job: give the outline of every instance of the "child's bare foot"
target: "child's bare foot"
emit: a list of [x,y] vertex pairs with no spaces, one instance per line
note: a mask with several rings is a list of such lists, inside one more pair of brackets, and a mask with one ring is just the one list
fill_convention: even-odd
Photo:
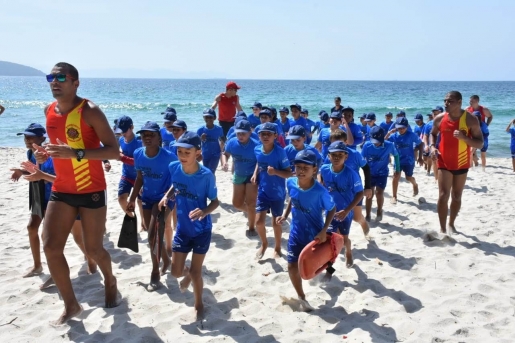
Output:
[[89,275],[94,274],[97,272],[97,266],[96,262],[93,259],[87,258],[87,263],[88,267],[87,268],[87,272]]
[[56,327],[64,325],[67,321],[73,318],[78,316],[83,312],[83,308],[80,304],[76,303],[76,304],[70,307],[65,309],[59,318],[55,321],[51,321],[50,324],[51,326]]
[[397,197],[393,197],[390,199],[390,203],[393,204],[397,204]]
[[180,290],[182,293],[186,292],[186,291],[189,287],[192,281],[190,276],[188,272],[188,275],[187,275],[181,280],[179,284]]
[[261,260],[259,259],[263,258],[265,252],[267,248],[267,244],[262,244],[262,245],[257,251],[255,256],[257,260]]
[[40,290],[43,290],[55,285],[55,283],[52,277],[50,277],[39,286]]
[[418,184],[414,184],[416,185],[413,185],[413,196],[414,196],[418,195],[419,191],[418,186]]
[[246,230],[246,236],[249,237],[254,237],[258,235],[256,230],[254,229],[256,228],[248,228],[250,229]]
[[199,305],[197,305],[195,306],[196,318],[197,321],[202,321],[204,319],[205,315],[204,308],[203,304]]
[[38,267],[34,267],[30,269],[27,273],[22,276],[24,278],[26,278],[36,276],[42,274],[43,270],[42,266],[41,265]]
[[274,258],[276,259],[282,257],[282,253],[280,247],[279,249],[275,248],[277,249],[274,249]]
[[148,292],[152,292],[155,291],[159,289],[161,285],[160,280],[160,272],[152,272],[151,275],[151,279],[149,285],[147,285],[147,290]]

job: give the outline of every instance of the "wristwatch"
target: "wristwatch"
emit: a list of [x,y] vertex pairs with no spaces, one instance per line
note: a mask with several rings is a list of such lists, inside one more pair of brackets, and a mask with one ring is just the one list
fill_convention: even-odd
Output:
[[81,149],[73,149],[75,152],[77,161],[79,162],[84,158],[85,154],[85,150]]

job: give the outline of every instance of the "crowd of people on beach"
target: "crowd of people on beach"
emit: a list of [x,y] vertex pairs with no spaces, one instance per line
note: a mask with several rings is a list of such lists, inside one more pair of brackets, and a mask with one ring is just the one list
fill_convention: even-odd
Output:
[[[444,107],[438,105],[427,115],[415,114],[413,128],[405,112],[387,113],[380,124],[375,113],[365,113],[355,119],[355,109],[343,106],[339,96],[334,99],[335,106],[328,111],[319,111],[317,122],[310,119],[308,110],[297,103],[277,109],[254,101],[248,115],[242,108],[238,94],[240,86],[231,81],[203,113],[205,125],[193,132],[173,107],[167,107],[159,121],[149,121],[136,129],[130,116],[120,116],[112,127],[99,107],[90,100],[76,96],[80,84],[78,70],[68,63],[61,62],[55,65],[47,78],[55,101],[44,108],[46,120],[43,124],[31,123],[22,133],[27,149],[26,161],[12,170],[11,180],[30,180],[29,197],[31,216],[27,227],[34,264],[24,277],[39,275],[43,272],[40,253],[39,225],[43,223],[43,247],[51,277],[41,287],[56,285],[64,302],[64,312],[53,324],[60,326],[83,311],[73,291],[64,250],[70,232],[87,260],[88,272],[94,273],[99,267],[104,277],[106,308],[115,307],[120,301],[116,279],[113,275],[110,256],[103,246],[107,208],[105,172],[110,170],[112,161],[121,161],[122,169],[118,190],[118,201],[122,211],[134,218],[137,206],[143,232],[148,232],[152,268],[146,289],[153,292],[161,286],[160,278],[169,271],[180,280],[180,291],[193,287],[197,317],[203,318],[203,296],[202,266],[210,245],[213,226],[210,214],[219,206],[215,173],[227,172],[232,174],[233,192],[232,205],[247,217],[246,235],[250,238],[258,237],[261,243],[256,253],[256,259],[263,259],[268,249],[266,217],[271,214],[274,237],[274,258],[283,257],[281,246],[282,226],[291,215],[286,257],[290,279],[304,311],[314,310],[306,300],[298,265],[299,256],[305,246],[314,240],[324,243],[330,233],[338,233],[344,236],[345,262],[348,269],[353,266],[350,232],[352,221],[357,222],[368,240],[374,197],[376,201],[375,222],[383,220],[384,193],[390,173],[389,166],[393,164],[391,204],[396,205],[401,173],[412,186],[414,197],[419,194],[418,182],[413,175],[417,163],[429,175],[433,174],[439,188],[437,208],[441,234],[457,234],[455,221],[461,206],[461,198],[469,168],[480,163],[475,150],[480,150],[481,166],[485,169],[488,146],[488,125],[494,120],[491,111],[479,104],[479,95],[470,96],[470,106],[464,109],[462,94],[452,90],[444,96]],[[515,172],[515,119],[505,129],[511,136],[511,155]],[[159,222],[164,222],[164,237],[158,233]],[[186,259],[191,251],[191,262],[187,266]],[[365,215],[361,209],[365,201]]]

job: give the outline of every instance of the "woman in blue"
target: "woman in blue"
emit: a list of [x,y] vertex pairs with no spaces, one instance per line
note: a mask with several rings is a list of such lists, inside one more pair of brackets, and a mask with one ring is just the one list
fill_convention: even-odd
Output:
[[[203,289],[202,270],[203,262],[211,241],[212,222],[210,215],[219,205],[215,180],[214,176],[209,169],[199,164],[197,160],[201,152],[201,138],[193,132],[186,131],[174,144],[178,149],[179,162],[173,162],[167,167],[173,183],[158,205],[162,208],[166,206],[170,199],[175,198],[178,217],[178,224],[173,243],[172,266],[172,275],[177,278],[184,277],[180,284],[180,288],[183,292],[193,283],[195,301],[194,305],[198,320],[203,319],[203,308],[202,293]],[[190,267],[185,267],[186,257],[193,250]]]
[[[515,119],[511,121],[510,122],[506,128],[506,132],[511,135],[511,140],[510,147],[511,151],[512,163],[513,170],[515,173]],[[513,127],[510,126],[514,125],[513,126]]]
[[400,173],[399,155],[392,142],[385,141],[385,131],[379,126],[373,126],[370,131],[370,141],[365,143],[361,152],[370,168],[372,197],[366,199],[366,220],[371,221],[371,208],[374,195],[377,197],[377,208],[376,221],[381,221],[383,214],[382,210],[384,202],[384,190],[387,184],[388,172],[389,156],[393,154],[395,162],[394,164],[395,168],[394,175]]
[[[423,164],[423,144],[419,137],[413,132],[408,131],[408,120],[404,117],[400,117],[396,119],[395,127],[384,138],[393,143],[399,155],[400,167],[401,172],[404,172],[406,180],[412,184],[413,188],[413,196],[418,195],[418,184],[413,176],[413,172],[416,165],[414,147],[418,154],[417,161],[421,167]],[[392,193],[391,204],[397,204],[397,192],[401,173],[395,173],[392,184]]]
[[255,229],[256,211],[257,185],[251,182],[251,179],[255,169],[257,161],[254,149],[261,143],[251,138],[251,124],[246,120],[241,120],[236,123],[235,128],[236,137],[229,139],[225,146],[225,151],[222,157],[222,170],[226,172],[229,170],[228,160],[232,155],[233,161],[233,194],[232,203],[235,208],[247,214],[249,229],[245,232],[249,236],[256,236],[257,233]]
[[331,163],[322,166],[319,176],[319,180],[328,190],[336,205],[336,212],[330,226],[328,231],[342,234],[344,238],[345,251],[346,255],[346,265],[349,269],[353,264],[353,260],[349,235],[351,225],[353,217],[353,210],[361,201],[364,195],[362,183],[359,175],[353,170],[345,166],[345,161],[348,157],[348,149],[345,143],[338,141],[334,141],[329,147],[329,156]]
[[[288,242],[288,270],[290,279],[296,291],[300,301],[301,306],[305,312],[313,309],[306,300],[298,267],[298,258],[304,247],[312,241],[317,239],[321,243],[326,242],[326,233],[335,214],[336,208],[335,203],[329,193],[321,184],[316,181],[317,169],[317,156],[311,151],[307,150],[303,150],[296,155],[294,162],[296,171],[296,176],[287,179],[287,189],[290,197],[288,201],[287,206],[283,214],[277,218],[275,222],[280,226],[292,212],[292,217]],[[322,215],[323,211],[326,211],[325,222]]]
[[197,130],[197,135],[201,138],[202,144],[201,151],[202,149],[202,162],[205,167],[207,167],[214,175],[221,157],[221,153],[224,149],[223,147],[225,138],[222,127],[214,124],[216,117],[216,112],[211,108],[204,110],[203,115],[206,125]]
[[[156,222],[160,211],[158,204],[170,186],[171,182],[168,167],[170,163],[177,160],[177,156],[173,153],[161,147],[160,144],[161,138],[159,125],[154,122],[147,121],[137,134],[141,134],[142,141],[144,146],[138,149],[134,152],[134,162],[137,175],[133,191],[131,194],[126,210],[130,212],[134,212],[136,199],[142,187],[143,189],[141,196],[144,220],[148,229],[148,241],[152,242],[156,241],[159,246],[162,244],[157,238]],[[170,258],[167,250],[171,250],[171,241],[166,241],[166,249],[160,249],[163,262],[161,274],[159,270],[159,257],[154,252],[154,245],[150,249],[152,264],[152,269],[150,282],[146,289],[149,291],[154,291],[160,287],[160,276],[165,274],[170,266]],[[174,203],[169,203],[167,208],[164,213],[166,223],[170,210],[174,207]],[[170,233],[165,233],[165,237],[171,237]]]
[[254,149],[257,161],[254,173],[251,179],[251,182],[258,185],[258,192],[256,206],[257,218],[256,223],[256,227],[262,243],[256,254],[257,260],[262,258],[268,246],[266,235],[265,223],[267,211],[271,210],[275,242],[275,252],[274,256],[277,258],[281,256],[281,238],[282,232],[281,225],[276,223],[276,218],[280,216],[284,208],[284,204],[286,193],[284,180],[292,175],[288,159],[284,150],[275,141],[277,134],[277,126],[272,123],[266,123],[261,125],[259,133],[261,144]]

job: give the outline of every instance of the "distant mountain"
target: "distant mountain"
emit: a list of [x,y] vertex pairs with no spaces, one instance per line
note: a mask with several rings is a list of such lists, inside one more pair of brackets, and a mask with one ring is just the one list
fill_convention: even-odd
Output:
[[46,74],[34,68],[15,63],[3,61],[0,61],[0,76],[41,76]]

